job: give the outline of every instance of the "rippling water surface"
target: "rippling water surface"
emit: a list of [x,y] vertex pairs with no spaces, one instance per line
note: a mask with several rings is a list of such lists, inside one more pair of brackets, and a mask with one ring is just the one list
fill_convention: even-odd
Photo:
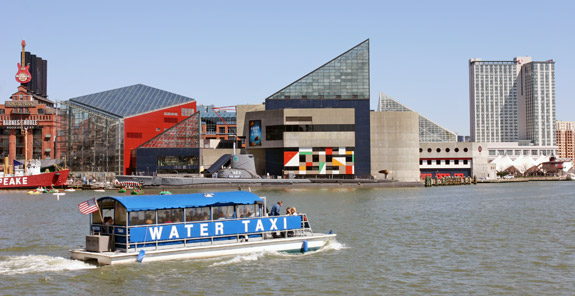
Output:
[[[116,193],[72,192],[58,198],[52,195],[29,195],[21,191],[0,191],[0,294],[9,295],[113,294],[122,295],[208,295],[217,294],[250,295],[258,294],[271,295],[287,294],[310,295],[329,294],[356,295],[572,295],[575,291],[575,182],[530,182],[526,183],[424,188],[372,189],[309,189],[253,190],[257,194],[267,197],[270,204],[283,199],[284,207],[296,206],[298,211],[308,213],[315,231],[326,232],[332,230],[338,234],[337,241],[320,251],[301,255],[277,253],[262,253],[211,259],[136,263],[124,265],[98,267],[69,259],[68,250],[83,244],[90,219],[77,211],[77,204],[91,197]],[[176,193],[191,192],[184,190],[172,190]],[[146,193],[159,193],[149,188]]]

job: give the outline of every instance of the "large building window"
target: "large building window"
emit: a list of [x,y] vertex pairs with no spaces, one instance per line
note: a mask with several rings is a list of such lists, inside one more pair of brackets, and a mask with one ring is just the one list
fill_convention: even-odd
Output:
[[344,132],[348,131],[351,132],[355,131],[355,125],[351,124],[315,125],[308,124],[306,125],[284,125],[266,126],[266,140],[283,140],[283,132]]
[[158,174],[170,174],[187,173],[191,173],[195,174],[199,173],[199,163],[198,156],[194,155],[190,155],[188,156],[159,156],[157,160],[158,170]]

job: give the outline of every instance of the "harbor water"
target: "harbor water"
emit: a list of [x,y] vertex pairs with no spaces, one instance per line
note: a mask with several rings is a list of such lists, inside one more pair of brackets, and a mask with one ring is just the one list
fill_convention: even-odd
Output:
[[[267,197],[268,206],[280,200],[284,202],[283,208],[295,206],[299,212],[307,213],[315,232],[337,232],[337,241],[319,251],[303,254],[263,253],[218,258],[153,262],[146,262],[112,266],[99,266],[71,260],[68,250],[84,244],[88,229],[89,217],[80,213],[76,205],[94,196],[119,195],[114,190],[103,193],[88,191],[69,192],[59,197],[49,194],[29,195],[24,191],[0,191],[0,295],[278,295],[572,295],[575,291],[575,182],[526,182],[526,183],[407,188],[364,189],[359,188],[301,189],[252,189],[254,193]],[[174,193],[199,192],[195,190],[173,189]],[[160,189],[145,189],[146,194],[159,193]]]

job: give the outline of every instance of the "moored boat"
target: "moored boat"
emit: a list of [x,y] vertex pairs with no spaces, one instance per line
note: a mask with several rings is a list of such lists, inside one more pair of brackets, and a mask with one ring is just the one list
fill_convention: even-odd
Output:
[[[299,252],[319,249],[331,240],[335,240],[336,234],[314,233],[305,214],[289,216],[267,216],[266,211],[265,200],[252,193],[243,191],[204,194],[200,193],[190,194],[130,196],[108,196],[91,201],[89,206],[85,202],[82,209],[91,208],[90,235],[86,236],[86,248],[70,250],[73,259],[96,262],[103,265],[122,263],[190,258],[201,258],[252,253],[262,251],[276,251]],[[104,221],[114,221],[112,225],[106,225]]]
[[56,186],[65,186],[70,172],[70,169],[63,169],[53,172],[41,172],[41,164],[40,160],[31,160],[25,161],[27,166],[24,170],[24,164],[14,166],[13,173],[7,173],[8,171],[6,164],[5,167],[4,172],[0,172],[0,189],[17,189],[32,188]]
[[41,190],[37,188],[36,189],[26,192],[31,195],[42,194],[44,193],[44,189],[41,189]]

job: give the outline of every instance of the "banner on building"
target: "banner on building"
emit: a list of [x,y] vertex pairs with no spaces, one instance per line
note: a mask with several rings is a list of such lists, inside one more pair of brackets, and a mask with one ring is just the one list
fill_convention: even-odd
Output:
[[262,145],[261,141],[262,137],[261,122],[261,120],[251,120],[253,121],[249,121],[249,146],[260,146]]

